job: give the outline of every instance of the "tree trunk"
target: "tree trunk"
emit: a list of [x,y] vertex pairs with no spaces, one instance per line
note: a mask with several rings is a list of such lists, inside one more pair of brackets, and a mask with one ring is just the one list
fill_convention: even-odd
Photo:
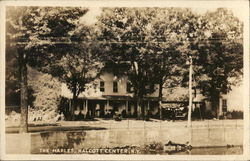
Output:
[[141,103],[140,98],[137,98],[137,118],[140,119],[141,119],[142,115],[141,117],[142,114],[141,109]]
[[220,93],[218,91],[214,91],[211,97],[211,100],[212,110],[215,114],[214,118],[215,117],[218,118],[219,117],[218,113],[219,107],[219,101]]
[[20,123],[20,127],[19,132],[22,133],[27,133],[28,131],[28,95],[27,78],[27,66],[25,60],[24,62],[24,57],[21,57],[24,55],[21,55],[19,59],[20,76],[20,80],[21,96],[21,110]]
[[162,93],[163,87],[163,83],[162,79],[159,83],[159,115],[161,121],[162,119]]
[[72,104],[71,111],[72,120],[74,120],[75,116],[74,115],[74,111],[75,111],[77,104],[76,106],[77,101],[77,97],[75,89],[73,92]]

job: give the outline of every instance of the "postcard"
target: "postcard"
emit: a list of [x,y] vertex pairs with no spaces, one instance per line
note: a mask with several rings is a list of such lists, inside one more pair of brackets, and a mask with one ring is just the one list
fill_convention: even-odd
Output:
[[1,107],[1,160],[30,160],[34,159],[51,160],[57,159],[70,160],[213,160],[249,160],[249,1],[154,1],[150,0],[132,1],[58,1],[1,1]]

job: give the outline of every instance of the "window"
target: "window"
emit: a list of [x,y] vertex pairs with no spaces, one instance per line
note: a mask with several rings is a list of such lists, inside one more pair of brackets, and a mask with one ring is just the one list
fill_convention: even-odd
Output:
[[147,85],[146,84],[145,89],[151,92],[154,92],[154,84],[149,84],[151,85]]
[[150,91],[152,91],[153,93],[154,89],[154,84],[151,84],[150,87]]
[[227,107],[227,100],[225,99],[222,100],[222,105],[223,107]]
[[222,108],[223,112],[227,112],[227,100],[226,99],[222,99]]
[[113,92],[116,93],[118,92],[118,82],[116,81],[114,82],[113,83]]
[[105,92],[105,83],[106,82],[102,81],[100,83],[100,90],[101,92]]
[[127,83],[126,89],[127,93],[131,93],[132,92],[131,88],[131,84],[132,83],[128,82]]

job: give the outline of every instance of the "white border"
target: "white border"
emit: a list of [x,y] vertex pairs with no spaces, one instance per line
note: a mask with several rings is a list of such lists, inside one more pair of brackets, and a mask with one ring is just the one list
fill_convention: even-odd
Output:
[[[140,0],[134,1],[130,0],[126,1],[102,1],[92,0],[94,1],[87,0],[83,1],[77,0],[73,1],[63,0],[59,1],[55,0],[56,1],[4,1],[0,2],[1,14],[1,28],[0,32],[4,34],[0,34],[1,38],[0,45],[1,53],[0,57],[2,61],[0,61],[1,69],[0,67],[1,81],[1,85],[0,83],[1,91],[0,96],[1,100],[0,104],[1,120],[1,159],[10,160],[55,160],[100,160],[167,160],[212,160],[245,160],[250,159],[249,139],[249,121],[250,123],[249,117],[250,113],[249,108],[249,1],[245,0],[246,1],[176,1],[172,0],[168,1],[160,0],[155,1],[151,0]],[[39,6],[73,6],[96,7],[165,7],[169,7],[212,8],[216,7],[233,8],[237,8],[244,12],[244,80],[244,140],[244,155],[10,155],[5,154],[5,126],[4,121],[5,105],[4,101],[5,91],[5,36],[5,18],[5,6]]]

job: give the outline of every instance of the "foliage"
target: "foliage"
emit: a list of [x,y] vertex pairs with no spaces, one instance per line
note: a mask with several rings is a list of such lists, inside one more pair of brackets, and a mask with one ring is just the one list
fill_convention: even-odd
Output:
[[[6,75],[6,94],[11,95],[10,87],[14,91],[14,95],[18,94],[19,89],[21,89],[21,108],[24,113],[21,114],[21,118],[25,119],[25,110],[28,105],[27,65],[34,67],[40,71],[51,74],[53,77],[57,77],[60,81],[65,82],[73,94],[73,100],[76,100],[79,94],[84,91],[85,85],[96,78],[104,64],[114,66],[124,64],[128,65],[123,69],[119,70],[116,67],[114,73],[118,75],[127,75],[133,88],[134,97],[137,101],[139,115],[141,115],[142,98],[153,92],[157,88],[150,88],[155,84],[159,84],[159,101],[161,99],[164,86],[167,88],[175,86],[179,84],[186,86],[189,78],[187,68],[192,57],[193,65],[195,85],[199,87],[204,95],[208,97],[212,103],[213,108],[217,109],[219,101],[219,95],[231,91],[231,85],[236,84],[243,71],[243,47],[242,42],[243,24],[229,11],[225,9],[218,9],[213,12],[208,12],[203,15],[196,15],[190,9],[170,8],[103,8],[102,14],[98,19],[97,27],[81,23],[79,19],[89,11],[85,8],[75,7],[7,7],[6,26],[6,50],[6,66],[7,70]],[[14,68],[14,64],[19,64],[19,71]],[[15,82],[18,82],[17,76],[20,76],[20,86]]]
[[[147,36],[148,38],[146,46],[143,49],[144,52],[149,52],[150,56],[154,63],[152,65],[154,68],[155,77],[160,85],[164,85],[168,88],[175,86],[176,82],[180,82],[180,77],[186,70],[186,63],[189,59],[189,55],[197,56],[197,51],[193,47],[193,45],[197,40],[192,39],[198,35],[201,27],[199,27],[200,21],[200,17],[192,12],[188,9],[172,8],[165,9],[161,9],[157,8],[155,18],[151,20],[150,27],[150,31]],[[160,92],[162,93],[162,88]]]
[[209,110],[205,112],[205,119],[214,119],[216,116],[215,112],[211,110]]
[[156,141],[153,142],[149,144],[147,144],[143,147],[142,147],[145,152],[159,152],[163,151],[164,147],[164,145],[160,142],[154,142]]
[[154,60],[151,59],[149,53],[144,52],[144,47],[147,42],[147,37],[149,30],[148,26],[154,17],[156,12],[155,8],[104,8],[102,16],[98,18],[100,22],[99,24],[100,32],[99,39],[104,42],[101,46],[103,50],[102,53],[103,61],[111,63],[115,63],[119,64],[123,62],[127,62],[130,65],[129,70],[124,70],[123,74],[128,76],[131,84],[133,88],[134,98],[137,99],[138,113],[139,113],[138,117],[141,117],[140,107],[141,105],[141,99],[148,94],[154,92],[155,88],[151,88],[155,83],[153,75],[154,70],[152,65]]
[[39,110],[45,110],[43,111],[50,110],[57,111],[57,108],[59,104],[61,91],[61,84],[57,79],[52,77],[51,75],[42,73],[30,68],[29,71],[29,77],[28,81],[29,86],[31,86],[34,92],[33,93],[35,100],[34,100],[32,108]]
[[144,88],[152,82],[150,75],[152,72],[152,66],[150,66],[149,57],[150,56],[146,54],[139,51],[142,45],[143,46],[145,39],[146,29],[149,22],[153,15],[154,9],[130,8],[104,8],[103,15],[99,18],[100,24],[99,22],[100,32],[99,39],[104,42],[101,46],[103,50],[102,54],[103,58],[103,61],[108,62],[117,63],[128,62],[130,66],[129,70],[124,72],[125,75],[126,73],[129,77],[133,87],[134,87],[134,91],[135,97],[143,97],[148,93],[153,92],[148,88]]
[[20,103],[20,88],[19,79],[18,81],[19,75],[18,68],[15,67],[18,66],[17,58],[15,56],[15,51],[10,48],[6,48],[6,66],[5,70],[6,68],[5,74],[6,72],[5,79],[5,104],[8,105],[19,105]]
[[105,43],[101,46],[105,56],[105,61],[117,62],[126,61],[130,62],[130,69],[127,73],[123,72],[128,75],[134,89],[134,94],[135,98],[139,99],[154,91],[154,88],[146,88],[153,84],[159,84],[159,100],[161,100],[164,85],[166,88],[174,86],[179,83],[183,83],[180,78],[186,71],[186,63],[191,54],[196,59],[198,54],[196,46],[204,25],[201,18],[193,13],[189,9],[169,8],[105,8],[103,15],[99,18],[100,22],[100,39]]
[[[53,61],[61,58],[64,52],[62,51],[67,51],[69,45],[65,45],[65,42],[69,41],[69,32],[73,30],[76,26],[75,24],[79,17],[86,13],[86,9],[79,8],[55,7],[57,8],[49,7],[7,7],[6,18],[6,26],[7,30],[6,35],[6,47],[14,50],[18,61],[20,77],[21,101],[21,121],[20,132],[27,132],[27,118],[28,112],[27,105],[28,107],[27,72],[27,64],[35,67],[39,69],[52,63]],[[55,40],[60,43],[54,43]]]
[[204,39],[208,41],[204,41],[198,44],[199,58],[196,63],[201,67],[194,71],[195,75],[194,76],[198,86],[201,88],[203,94],[209,98],[212,102],[213,110],[218,108],[220,94],[229,92],[231,90],[231,86],[236,84],[239,81],[243,71],[243,36],[242,38],[243,30],[243,24],[233,14],[233,13],[228,10],[219,8],[214,12],[209,12],[202,17],[204,22],[206,23],[204,33]]
[[234,111],[228,111],[226,114],[226,118],[229,119],[243,119],[243,111],[238,111],[232,110]]
[[20,120],[20,113],[14,112],[16,111],[12,111],[7,115],[6,113],[5,118],[6,123],[13,123],[21,121]]
[[[65,82],[66,84],[73,94],[73,107],[75,107],[76,101],[79,94],[85,90],[85,85],[90,82],[94,80],[98,75],[99,71],[102,67],[102,63],[97,58],[95,48],[96,48],[95,44],[88,42],[94,41],[96,35],[93,26],[89,26],[82,23],[78,20],[87,12],[87,9],[81,8],[70,8],[68,11],[67,8],[59,9],[59,13],[49,15],[43,19],[48,20],[48,27],[50,31],[46,36],[49,36],[53,38],[49,44],[44,44],[41,46],[35,46],[34,49],[39,52],[39,51],[44,55],[46,55],[46,59],[42,58],[41,61],[42,66],[38,67],[41,71],[52,74],[52,76],[57,77],[61,82]],[[61,24],[63,29],[63,35],[60,34],[57,29]],[[59,20],[59,24],[54,24],[51,22]],[[47,61],[47,63],[43,63]]]

